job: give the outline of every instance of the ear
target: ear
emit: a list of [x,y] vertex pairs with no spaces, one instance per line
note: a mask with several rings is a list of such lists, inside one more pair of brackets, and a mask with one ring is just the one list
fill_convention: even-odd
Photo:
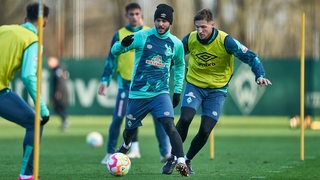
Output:
[[215,22],[213,21],[211,21],[210,24],[213,28],[215,26]]
[[45,28],[47,24],[48,19],[47,21],[46,17],[44,20],[43,18],[43,28]]

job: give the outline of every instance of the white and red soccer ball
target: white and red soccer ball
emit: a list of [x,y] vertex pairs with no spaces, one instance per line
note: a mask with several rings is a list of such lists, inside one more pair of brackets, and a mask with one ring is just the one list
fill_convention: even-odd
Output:
[[92,132],[88,134],[86,138],[86,143],[91,147],[98,147],[102,146],[103,142],[103,137],[100,133],[96,132]]
[[129,171],[131,166],[131,162],[128,156],[122,153],[113,153],[108,159],[107,164],[107,168],[110,174],[114,175],[115,176],[122,176],[126,175]]

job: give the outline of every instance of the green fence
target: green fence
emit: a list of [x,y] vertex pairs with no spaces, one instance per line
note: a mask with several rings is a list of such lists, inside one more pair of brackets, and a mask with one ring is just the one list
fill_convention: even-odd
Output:
[[[236,115],[240,114],[265,115],[290,115],[299,114],[300,110],[300,60],[289,59],[287,60],[269,60],[263,62],[267,76],[272,82],[273,86],[263,87],[257,86],[254,82],[254,77],[250,70],[249,66],[245,64],[237,62],[233,78],[230,85],[228,99],[225,104],[224,110],[224,114],[229,114]],[[316,71],[316,69],[320,69],[320,62],[308,60],[305,63],[305,114],[319,115],[320,105],[320,87],[318,77],[320,77],[320,71]]]
[[[222,114],[231,115],[290,115],[299,114],[300,92],[300,62],[296,59],[278,60],[280,59],[270,59],[263,62],[268,77],[274,85],[266,87],[257,86],[254,80],[254,76],[249,66],[236,59],[234,74],[229,87],[229,91]],[[63,61],[70,73],[70,78],[68,82],[68,90],[70,95],[69,100],[69,106],[68,110],[69,114],[95,114],[99,115],[112,113],[115,102],[115,97],[117,93],[117,83],[113,80],[110,86],[107,90],[106,96],[101,96],[97,93],[105,61],[106,60],[97,58],[88,60],[63,60]],[[320,86],[318,78],[320,75],[320,62],[307,60],[306,65],[305,90],[305,109],[306,114],[316,115],[320,115]],[[49,103],[50,79],[50,72],[45,66],[43,70],[42,89],[42,97]],[[12,84],[12,89],[23,96],[26,94],[21,81],[17,77]],[[32,104],[30,96],[27,101]],[[178,108],[175,113],[178,113]]]

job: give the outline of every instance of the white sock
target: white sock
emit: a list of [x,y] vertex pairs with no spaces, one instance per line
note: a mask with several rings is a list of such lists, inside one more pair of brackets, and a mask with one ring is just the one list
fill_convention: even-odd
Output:
[[139,144],[137,140],[136,142],[132,142],[131,148],[131,152],[134,152],[139,153]]
[[186,161],[189,160],[185,154],[184,158]]
[[185,164],[185,158],[183,157],[179,157],[177,160],[177,164],[181,163]]
[[32,175],[24,175],[20,174],[20,177],[23,179],[27,179],[33,177]]

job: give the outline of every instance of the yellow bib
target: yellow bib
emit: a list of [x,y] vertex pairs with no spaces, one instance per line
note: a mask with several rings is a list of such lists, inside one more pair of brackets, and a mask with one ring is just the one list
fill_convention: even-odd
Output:
[[234,56],[228,53],[225,49],[224,40],[227,35],[224,31],[218,31],[217,37],[210,43],[205,45],[200,43],[197,39],[197,32],[195,31],[190,33],[188,40],[188,45],[190,53],[187,75],[186,76],[187,81],[192,84],[201,88],[221,88],[225,86],[229,81],[231,77],[233,72]]
[[[122,78],[126,80],[131,80],[132,76],[132,72],[134,61],[134,55],[135,51],[133,50],[131,50],[127,52],[119,55],[118,57],[118,61],[117,72],[119,72]],[[127,36],[132,34],[134,33],[130,31],[124,27],[118,31],[119,36],[119,40],[121,40]],[[142,30],[147,29],[149,28],[147,26],[143,26]]]
[[0,40],[1,38],[0,45],[0,90],[5,88],[9,88],[9,84],[12,79],[17,71],[21,69],[22,63],[23,54],[26,48],[30,46],[33,43],[38,41],[37,35],[31,31],[19,25],[5,25],[0,27]]

